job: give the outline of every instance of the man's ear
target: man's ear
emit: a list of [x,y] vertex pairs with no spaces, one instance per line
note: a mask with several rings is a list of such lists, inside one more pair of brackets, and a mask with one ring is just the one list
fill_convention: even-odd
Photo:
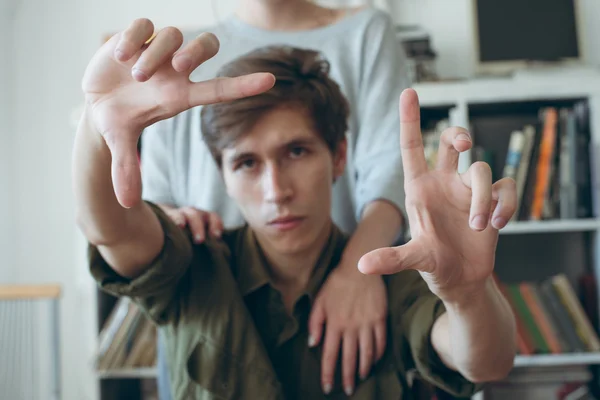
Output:
[[334,161],[333,168],[333,172],[334,182],[343,174],[346,166],[347,158],[347,140],[344,136],[344,139],[339,143],[334,156],[333,163]]

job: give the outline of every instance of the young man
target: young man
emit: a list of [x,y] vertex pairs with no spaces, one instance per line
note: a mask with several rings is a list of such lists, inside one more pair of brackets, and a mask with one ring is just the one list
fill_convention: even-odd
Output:
[[[411,241],[402,247],[377,250],[362,258],[359,268],[366,273],[385,273],[389,307],[387,344],[382,358],[356,387],[344,387],[338,375],[333,386],[320,381],[321,347],[308,347],[307,319],[314,296],[337,263],[347,241],[330,219],[332,184],[345,168],[347,104],[336,84],[327,77],[327,64],[313,51],[276,47],[253,52],[225,66],[219,80],[193,84],[176,69],[176,57],[158,42],[146,45],[147,35],[138,35],[139,51],[116,61],[113,55],[117,43],[108,41],[88,66],[83,85],[88,103],[76,137],[73,168],[79,225],[90,242],[90,271],[105,291],[134,298],[165,333],[174,399],[305,399],[328,398],[383,399],[410,398],[406,376],[414,370],[431,383],[461,397],[473,394],[476,383],[503,378],[511,368],[516,346],[512,313],[491,278],[498,230],[506,224],[515,209],[514,181],[504,180],[492,185],[488,167],[475,163],[464,176],[456,173],[458,153],[471,146],[466,131],[452,128],[443,133],[438,170],[428,172],[423,152],[416,94],[409,90],[401,95],[402,147]],[[242,228],[223,233],[222,239],[197,244],[154,204],[139,201],[139,188],[131,183],[136,171],[134,147],[144,126],[196,105],[224,102],[203,107],[203,136],[222,172],[229,195],[236,201],[248,224]],[[132,67],[141,59],[154,66],[152,78],[143,83],[127,81]]]

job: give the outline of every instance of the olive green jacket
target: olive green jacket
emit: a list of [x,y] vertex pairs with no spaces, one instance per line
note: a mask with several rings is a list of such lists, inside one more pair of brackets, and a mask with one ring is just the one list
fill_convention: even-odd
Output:
[[[291,316],[285,309],[279,292],[272,286],[265,260],[252,231],[247,226],[224,233],[222,240],[210,240],[200,245],[194,245],[185,231],[177,227],[158,207],[148,202],[159,218],[165,234],[164,248],[142,275],[132,280],[121,277],[105,262],[95,247],[90,245],[89,258],[91,273],[102,289],[114,295],[131,297],[160,328],[165,338],[174,400],[245,399],[277,400],[312,399],[346,399],[341,380],[341,362],[337,364],[334,388],[330,395],[324,396],[321,387],[321,346],[309,349],[307,322],[313,300],[330,272],[337,266],[346,242],[344,235],[335,227],[318,261],[304,294],[297,299]],[[430,332],[434,322],[444,311],[443,303],[433,295],[417,272],[408,271],[384,277],[388,298],[387,346],[383,357],[373,368],[365,380],[356,379],[357,385],[351,400],[412,399],[407,377],[415,375],[457,396],[468,397],[478,390],[476,386],[442,363],[430,342]]]

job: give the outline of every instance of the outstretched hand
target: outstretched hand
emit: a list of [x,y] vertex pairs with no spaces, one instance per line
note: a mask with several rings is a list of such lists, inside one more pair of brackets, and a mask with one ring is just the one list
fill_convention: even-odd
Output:
[[182,48],[183,36],[178,29],[171,27],[160,30],[153,39],[154,26],[150,20],[138,19],[126,30],[116,34],[98,50],[88,65],[81,85],[93,125],[106,141],[112,156],[112,178],[116,196],[122,206],[131,207],[141,199],[141,181],[137,155],[137,143],[143,130],[157,121],[169,118],[193,107],[255,95],[270,89],[276,80],[272,74],[260,73],[233,78],[221,78],[195,83],[189,80],[191,72],[218,52],[219,42],[214,35],[206,33],[199,36]]
[[459,153],[468,150],[472,144],[469,133],[461,128],[450,128],[442,132],[436,169],[429,170],[425,157],[420,126],[420,111],[417,94],[413,89],[406,89],[400,97],[401,134],[400,138],[406,197],[406,210],[412,239],[407,244],[393,248],[383,248],[371,252],[360,258],[359,269],[365,274],[390,274],[411,268],[420,272],[432,292],[442,299],[449,301],[477,290],[493,272],[499,230],[507,224],[516,209],[516,192],[514,179],[504,178],[493,184],[489,164],[476,161],[463,175],[457,172]]

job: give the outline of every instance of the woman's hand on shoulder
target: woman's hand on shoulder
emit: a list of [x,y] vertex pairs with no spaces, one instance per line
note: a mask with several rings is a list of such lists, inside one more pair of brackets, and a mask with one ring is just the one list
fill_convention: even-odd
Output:
[[188,227],[192,233],[195,243],[199,244],[205,241],[208,235],[214,238],[220,238],[224,228],[222,219],[217,213],[202,210],[191,207],[181,207],[179,208],[163,204],[158,205],[172,221],[181,228]]

